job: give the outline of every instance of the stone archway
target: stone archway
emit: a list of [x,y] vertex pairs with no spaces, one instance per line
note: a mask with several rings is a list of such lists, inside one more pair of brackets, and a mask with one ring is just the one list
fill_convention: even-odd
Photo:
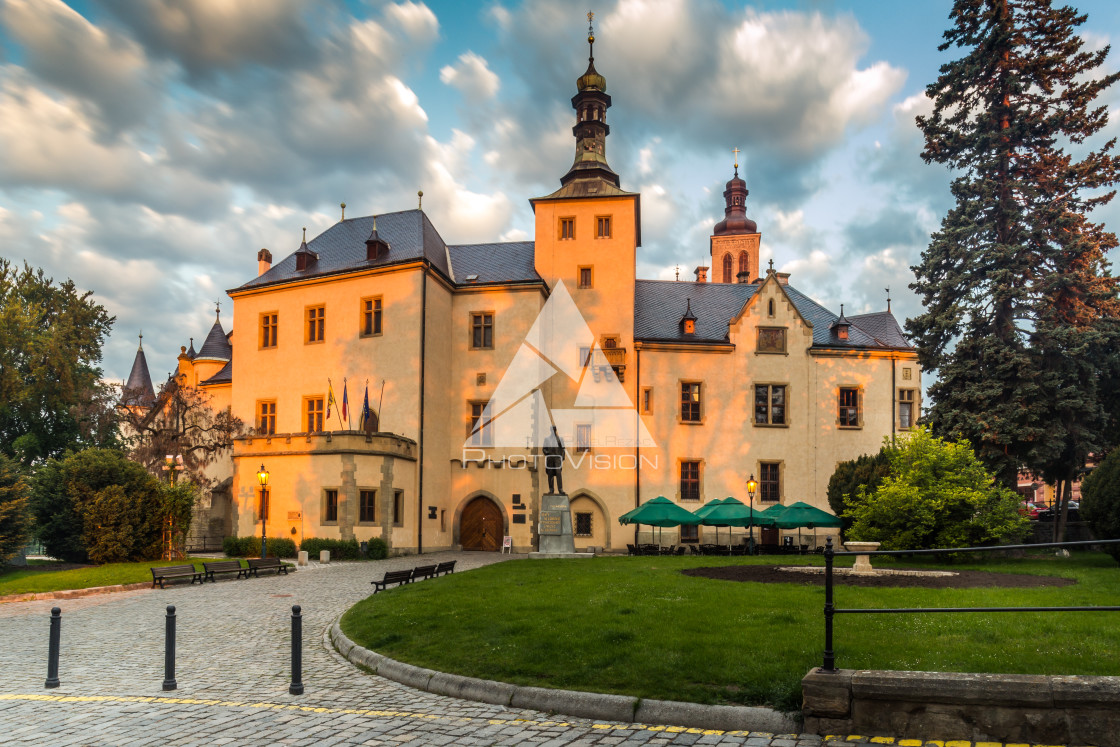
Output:
[[604,503],[597,495],[585,489],[579,489],[573,495],[570,501],[574,531],[579,531],[577,513],[591,513],[591,536],[575,536],[575,542],[577,551],[592,547],[598,547],[611,548],[611,533],[610,516]]
[[487,495],[479,495],[469,500],[462,508],[457,523],[460,547],[464,550],[474,550],[495,552],[501,549],[502,539],[505,533],[505,516],[499,504]]

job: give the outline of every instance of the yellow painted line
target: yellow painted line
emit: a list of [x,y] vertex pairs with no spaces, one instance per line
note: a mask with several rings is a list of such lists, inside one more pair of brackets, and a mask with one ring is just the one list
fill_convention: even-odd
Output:
[[994,742],[975,742],[973,747],[1003,747],[1002,743]]
[[923,747],[923,741],[915,739],[901,739],[897,741],[898,747]]
[[895,740],[893,737],[872,737],[870,740],[871,743],[880,744],[894,744]]
[[945,742],[945,747],[972,747],[971,741],[965,740],[953,740]]

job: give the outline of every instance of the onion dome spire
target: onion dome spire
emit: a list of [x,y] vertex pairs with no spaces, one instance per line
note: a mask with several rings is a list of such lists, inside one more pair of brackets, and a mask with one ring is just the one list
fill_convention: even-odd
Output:
[[594,66],[593,46],[594,42],[593,13],[588,13],[589,64],[587,70],[577,81],[577,93],[572,100],[572,105],[577,114],[577,121],[572,131],[577,141],[575,159],[569,171],[560,179],[563,187],[577,180],[590,180],[605,181],[617,188],[620,184],[619,175],[608,166],[605,154],[605,142],[610,130],[606,122],[606,111],[611,105],[611,97],[607,95],[605,77],[598,73]]
[[738,155],[740,151],[736,148],[732,150],[735,155],[734,174],[732,179],[727,182],[724,194],[725,200],[725,219],[716,225],[713,232],[716,236],[732,234],[758,233],[756,222],[748,218],[746,214],[745,204],[749,191],[744,180],[738,175]]

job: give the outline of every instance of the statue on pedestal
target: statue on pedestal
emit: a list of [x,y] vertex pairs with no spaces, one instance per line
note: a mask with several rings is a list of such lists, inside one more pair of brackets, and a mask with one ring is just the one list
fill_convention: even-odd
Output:
[[549,494],[563,494],[562,471],[565,453],[564,445],[557,432],[557,428],[553,425],[551,434],[547,436],[542,447],[542,451],[545,456],[545,470],[548,480]]

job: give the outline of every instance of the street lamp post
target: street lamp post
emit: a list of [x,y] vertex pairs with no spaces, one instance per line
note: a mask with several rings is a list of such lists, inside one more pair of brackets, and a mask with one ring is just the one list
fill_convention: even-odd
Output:
[[[173,455],[169,454],[165,456],[165,464],[161,470],[169,473],[169,482],[171,486],[176,486],[176,473],[184,468],[183,456],[179,455]],[[174,560],[174,553],[173,542],[174,530],[173,513],[169,513],[167,520],[167,560]]]
[[748,554],[753,555],[755,547],[753,533],[753,499],[757,490],[758,485],[752,472],[747,482],[747,488],[750,505],[750,509],[751,513],[749,519],[749,543]]
[[261,554],[260,556],[263,560],[266,556],[266,525],[268,510],[268,486],[269,474],[262,462],[261,467],[257,475],[261,490],[260,510],[262,527],[261,546]]

